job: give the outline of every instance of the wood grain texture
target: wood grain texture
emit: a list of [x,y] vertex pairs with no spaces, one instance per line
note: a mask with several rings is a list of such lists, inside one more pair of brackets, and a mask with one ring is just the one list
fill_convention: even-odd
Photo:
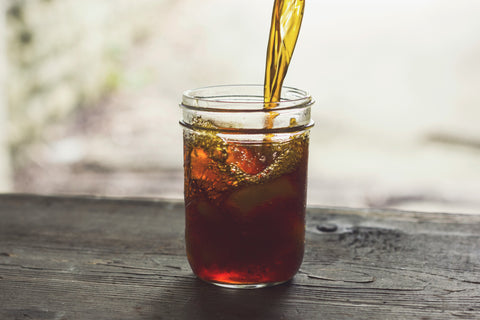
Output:
[[184,252],[183,236],[184,220],[183,203],[168,201],[86,198],[44,197],[25,195],[1,195],[0,200],[0,319],[480,319],[480,216],[356,209],[324,208],[310,208],[308,213],[306,253],[301,270],[293,280],[285,285],[259,290],[234,290],[215,287],[196,279],[189,268]]

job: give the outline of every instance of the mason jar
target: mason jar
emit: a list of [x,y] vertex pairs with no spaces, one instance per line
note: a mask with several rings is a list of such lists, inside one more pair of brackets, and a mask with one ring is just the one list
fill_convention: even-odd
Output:
[[299,269],[303,258],[305,238],[305,220],[309,132],[313,125],[311,118],[312,97],[305,91],[289,87],[283,87],[280,102],[264,102],[262,85],[228,85],[207,87],[185,91],[181,103],[183,117],[179,124],[183,125],[185,186],[184,190],[186,222],[185,229],[185,238],[188,261],[196,276],[207,282],[226,287],[239,288],[257,288],[279,284],[290,280]]

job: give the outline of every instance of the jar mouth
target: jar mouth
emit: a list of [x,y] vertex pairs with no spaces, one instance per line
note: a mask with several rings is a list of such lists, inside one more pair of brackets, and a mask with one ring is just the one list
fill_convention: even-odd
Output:
[[264,85],[249,84],[251,85],[229,85],[211,86],[188,90],[183,93],[181,107],[194,110],[210,111],[215,112],[258,112],[265,113],[295,108],[303,108],[312,105],[314,101],[310,94],[306,91],[286,86],[282,88],[281,98],[279,102],[264,102]]
[[305,91],[290,87],[282,87],[281,101],[272,103],[264,102],[263,85],[220,85],[188,90],[184,92],[180,106],[184,114],[179,124],[188,129],[237,134],[260,134],[291,133],[310,129],[314,124],[311,118],[311,106],[314,102],[313,98]]

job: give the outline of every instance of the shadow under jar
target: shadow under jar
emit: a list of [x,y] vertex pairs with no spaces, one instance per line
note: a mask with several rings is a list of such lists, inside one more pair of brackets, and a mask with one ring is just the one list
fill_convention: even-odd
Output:
[[179,122],[183,127],[185,187],[184,193],[186,221],[185,236],[188,261],[194,273],[204,281],[225,287],[238,288],[257,288],[275,285],[288,281],[297,273],[303,259],[305,235],[305,219],[309,131],[313,124],[310,114],[313,99],[307,92],[289,87],[283,87],[281,102],[263,103],[263,85],[232,85],[200,88],[184,92],[181,105],[184,118]]

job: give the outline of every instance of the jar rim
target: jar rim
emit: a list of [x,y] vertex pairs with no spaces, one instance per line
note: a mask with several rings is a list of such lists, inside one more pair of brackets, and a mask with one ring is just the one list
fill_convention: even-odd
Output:
[[280,102],[265,102],[263,95],[263,85],[253,84],[241,84],[237,85],[220,85],[203,87],[187,90],[183,93],[181,107],[189,109],[216,112],[262,112],[262,113],[281,110],[300,108],[311,106],[314,102],[313,98],[307,91],[287,86],[282,87],[282,93]]

